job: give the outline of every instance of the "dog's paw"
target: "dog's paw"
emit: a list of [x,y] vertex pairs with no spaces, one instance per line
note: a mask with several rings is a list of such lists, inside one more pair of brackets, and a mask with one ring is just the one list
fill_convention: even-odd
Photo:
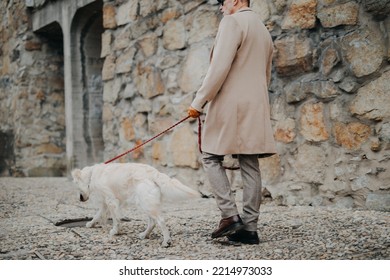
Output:
[[139,238],[142,239],[148,239],[149,238],[149,234],[148,236],[147,232],[143,232],[139,234]]
[[94,222],[90,221],[91,222],[87,222],[86,225],[87,228],[91,228],[96,224]]
[[112,237],[119,234],[119,231],[116,229],[111,229],[109,235],[110,233],[110,237]]
[[165,248],[172,246],[171,245],[171,240],[167,240],[167,241],[164,240],[161,246]]

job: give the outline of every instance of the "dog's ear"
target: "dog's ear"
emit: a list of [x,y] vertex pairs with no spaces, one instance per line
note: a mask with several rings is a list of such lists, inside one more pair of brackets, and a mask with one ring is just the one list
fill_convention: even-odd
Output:
[[72,178],[73,176],[74,181],[80,181],[81,179],[81,170],[79,169],[75,169],[71,172]]

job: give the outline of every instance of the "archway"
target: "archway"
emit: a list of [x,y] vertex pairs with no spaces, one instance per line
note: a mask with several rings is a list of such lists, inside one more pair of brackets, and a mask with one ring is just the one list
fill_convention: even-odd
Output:
[[97,1],[78,10],[73,18],[71,28],[72,85],[73,139],[73,155],[72,166],[80,167],[103,161],[104,146],[102,132],[102,117],[103,97],[102,74],[103,61],[100,57],[101,49],[101,35],[104,31],[102,21],[102,1]]

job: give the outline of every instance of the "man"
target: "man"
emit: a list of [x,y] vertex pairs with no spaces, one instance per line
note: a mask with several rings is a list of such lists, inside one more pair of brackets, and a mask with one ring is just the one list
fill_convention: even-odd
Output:
[[[220,10],[225,15],[220,23],[211,56],[210,66],[201,87],[188,110],[189,117],[197,118],[207,103],[208,107],[202,135],[203,164],[211,185],[218,207],[221,212],[221,220],[218,227],[212,234],[212,238],[227,236],[230,241],[252,244],[259,244],[257,228],[261,198],[261,179],[258,158],[274,155],[276,151],[270,119],[268,88],[271,78],[271,70],[273,47],[272,39],[267,29],[258,17],[249,7],[250,0],[217,0],[220,4]],[[233,155],[237,157],[240,165],[243,187],[243,211],[240,217],[228,179],[222,164],[225,155]]]

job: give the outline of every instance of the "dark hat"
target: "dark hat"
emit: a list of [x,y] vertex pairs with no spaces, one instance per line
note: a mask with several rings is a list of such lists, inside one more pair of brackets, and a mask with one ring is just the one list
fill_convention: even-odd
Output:
[[[222,4],[224,1],[225,0],[217,0],[218,3]],[[250,0],[246,0],[248,1],[248,6],[250,6]]]

